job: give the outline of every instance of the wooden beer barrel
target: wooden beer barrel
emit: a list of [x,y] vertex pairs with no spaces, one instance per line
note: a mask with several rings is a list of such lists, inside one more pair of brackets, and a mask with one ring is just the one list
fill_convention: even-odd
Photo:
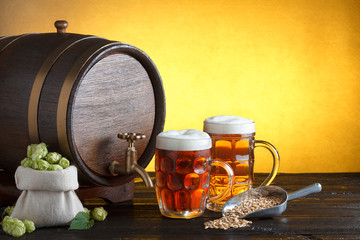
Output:
[[146,138],[135,143],[138,154],[138,164],[145,168],[151,160],[155,150],[155,136],[163,130],[165,115],[165,99],[161,78],[155,65],[146,54],[134,46],[94,36],[66,33],[67,21],[56,21],[57,33],[27,34],[0,38],[0,133],[0,167],[13,174],[26,154],[26,146],[32,143],[46,142],[49,150],[60,152],[77,166],[82,186],[92,185],[107,186],[116,186],[130,181],[134,176],[112,176],[107,168],[112,161],[124,163],[128,143],[117,138],[117,134],[123,132],[136,132],[145,134]]

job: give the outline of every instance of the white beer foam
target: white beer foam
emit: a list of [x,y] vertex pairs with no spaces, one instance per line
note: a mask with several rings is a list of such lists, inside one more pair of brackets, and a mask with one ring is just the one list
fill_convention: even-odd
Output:
[[156,141],[156,148],[164,150],[184,151],[188,151],[205,150],[211,148],[211,140],[210,136],[206,133],[202,131],[193,129],[187,129],[183,130],[171,130],[162,132],[157,136]]
[[204,124],[204,131],[208,133],[219,134],[246,134],[255,133],[255,123],[253,120],[244,118],[242,117],[230,115],[218,115],[220,116],[215,116],[205,119]]

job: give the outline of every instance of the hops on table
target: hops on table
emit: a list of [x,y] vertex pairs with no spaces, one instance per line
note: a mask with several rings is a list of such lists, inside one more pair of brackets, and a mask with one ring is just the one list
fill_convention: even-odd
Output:
[[103,221],[105,220],[108,213],[107,212],[103,207],[96,207],[98,208],[94,208],[91,212],[91,214],[92,218],[96,220],[97,221]]
[[30,233],[34,231],[35,231],[36,227],[35,229],[35,225],[33,221],[26,219],[25,218],[22,222],[24,223],[26,230],[26,232]]
[[25,224],[20,220],[15,218],[12,218],[8,216],[4,216],[6,217],[2,220],[1,225],[4,232],[14,237],[19,237],[25,234],[26,230]]
[[3,213],[2,216],[6,215],[10,216],[12,213],[15,207],[16,206],[9,206],[5,208]]

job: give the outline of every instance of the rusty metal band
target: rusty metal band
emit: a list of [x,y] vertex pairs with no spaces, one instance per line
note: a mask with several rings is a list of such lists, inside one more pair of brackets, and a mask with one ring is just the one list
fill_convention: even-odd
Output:
[[119,42],[100,42],[90,48],[79,57],[74,64],[67,75],[63,84],[60,94],[57,111],[57,128],[58,140],[59,144],[62,154],[67,157],[72,158],[71,150],[70,149],[69,142],[67,134],[67,111],[68,105],[70,98],[71,92],[75,82],[83,68],[88,62],[93,57],[100,52],[105,48],[115,45],[119,45]]
[[[22,38],[30,35],[34,35],[38,33],[31,33],[29,34],[25,34],[17,36],[3,47],[0,49],[0,53],[4,50],[10,45],[16,41]],[[7,38],[14,37],[12,36],[6,36],[8,37],[4,37],[0,39],[1,40],[5,40]]]
[[40,142],[38,127],[38,110],[40,95],[46,78],[50,70],[59,57],[68,49],[72,46],[81,41],[89,38],[93,38],[92,36],[90,37],[86,36],[78,35],[66,41],[60,45],[52,52],[49,55],[44,61],[41,66],[35,78],[32,88],[29,101],[28,108],[28,127],[30,142],[32,143],[36,143]]

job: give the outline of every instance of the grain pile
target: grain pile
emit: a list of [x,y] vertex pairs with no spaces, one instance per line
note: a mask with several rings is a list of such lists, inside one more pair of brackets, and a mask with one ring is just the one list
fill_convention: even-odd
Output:
[[261,197],[257,199],[244,200],[241,204],[225,212],[225,217],[218,219],[210,221],[204,223],[205,229],[210,228],[221,229],[225,230],[231,228],[235,228],[246,227],[251,225],[252,221],[247,220],[243,219],[247,214],[266,208],[272,207],[280,204],[284,201],[278,196],[267,196],[265,197]]

